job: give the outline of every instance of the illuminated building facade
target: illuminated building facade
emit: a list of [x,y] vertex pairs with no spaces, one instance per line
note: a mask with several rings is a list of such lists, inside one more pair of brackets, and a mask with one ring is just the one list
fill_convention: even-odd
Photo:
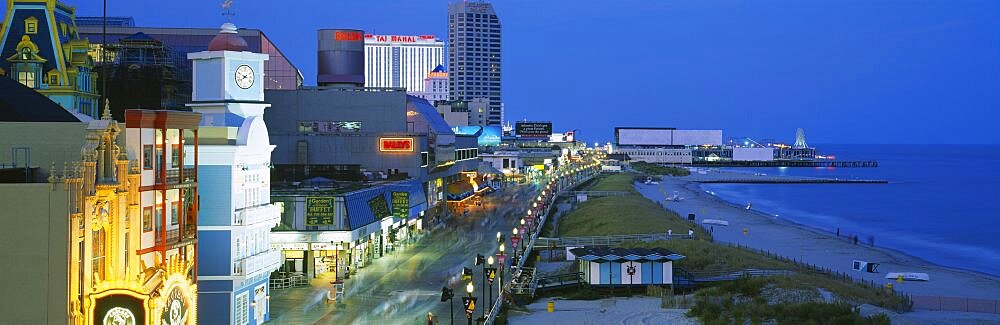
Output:
[[45,95],[69,111],[84,114],[98,119],[99,97],[96,88],[96,79],[92,73],[93,61],[88,53],[89,45],[88,40],[79,38],[76,26],[73,20],[75,9],[54,0],[8,0],[5,17],[0,29],[0,76],[13,79]]
[[407,92],[412,94],[426,91],[424,82],[429,73],[444,63],[444,43],[433,35],[380,35],[364,34],[364,58],[365,87],[398,88],[405,88]]
[[[129,120],[125,125],[112,120],[107,109],[101,119],[83,122],[53,102],[19,84],[4,80],[0,85],[19,93],[27,92],[46,101],[15,101],[23,115],[19,120],[4,119],[0,124],[0,136],[6,139],[32,131],[46,134],[45,138],[17,144],[21,149],[63,164],[57,168],[54,163],[43,172],[46,182],[28,178],[14,182],[7,178],[1,185],[0,221],[6,225],[0,232],[4,263],[0,268],[0,286],[11,293],[0,296],[0,316],[6,324],[194,324],[197,307],[194,273],[197,238],[197,168],[183,168],[180,162],[189,157],[197,157],[197,145],[184,145],[196,137],[200,115],[195,113],[158,111],[128,112]],[[77,157],[70,159],[65,153],[75,152]]]
[[249,52],[246,40],[239,36],[234,24],[226,23],[205,51],[187,54],[192,61],[193,77],[192,110],[203,114],[199,143],[203,154],[195,163],[201,172],[201,196],[198,235],[201,242],[198,253],[202,261],[198,266],[199,304],[199,321],[209,324],[261,324],[269,319],[268,285],[271,272],[277,270],[281,261],[280,252],[271,249],[268,233],[278,224],[280,212],[277,206],[270,203],[270,159],[272,150],[263,116],[264,112],[270,105],[264,101],[264,69],[268,54]]

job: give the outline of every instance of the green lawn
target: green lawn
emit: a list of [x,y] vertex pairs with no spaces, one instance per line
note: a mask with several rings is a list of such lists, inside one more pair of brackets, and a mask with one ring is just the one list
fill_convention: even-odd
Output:
[[[577,205],[576,209],[560,219],[559,224],[559,235],[565,237],[628,234],[663,233],[671,229],[676,234],[685,234],[693,225],[681,219],[677,214],[662,208],[652,201],[637,193],[632,186],[633,174],[623,173],[600,177],[585,190],[598,191],[625,191],[630,193],[625,196],[618,196],[593,198]],[[695,226],[696,236],[708,236],[699,229]]]
[[690,171],[684,168],[674,167],[668,167],[639,161],[631,163],[631,167],[635,170],[643,173],[655,175],[685,176],[690,175]]

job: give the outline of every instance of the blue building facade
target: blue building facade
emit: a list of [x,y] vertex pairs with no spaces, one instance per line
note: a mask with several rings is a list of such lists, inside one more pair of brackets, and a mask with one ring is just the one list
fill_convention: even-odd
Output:
[[209,324],[261,324],[269,319],[269,280],[271,272],[277,270],[281,262],[280,252],[271,248],[268,233],[279,221],[280,209],[270,202],[270,156],[274,147],[270,144],[262,113],[270,105],[264,102],[262,75],[264,63],[268,55],[248,51],[246,42],[236,34],[236,27],[227,22],[209,45],[208,50],[189,54],[194,71],[191,109],[203,115],[198,141],[202,154],[199,161],[187,160],[187,164],[197,164],[199,169],[199,209],[198,284],[198,322]]
[[570,253],[578,260],[579,271],[584,274],[584,280],[593,285],[654,285],[659,284],[668,285],[673,283],[673,262],[681,260],[684,256],[662,248],[627,248],[584,247],[571,249]]

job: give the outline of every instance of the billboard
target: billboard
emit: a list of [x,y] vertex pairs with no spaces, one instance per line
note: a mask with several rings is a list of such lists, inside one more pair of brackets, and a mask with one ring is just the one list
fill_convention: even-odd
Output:
[[381,194],[368,201],[369,206],[374,215],[377,221],[388,217],[391,215],[386,201],[384,196]]
[[399,218],[407,218],[409,215],[409,192],[391,192],[391,196],[392,212],[394,217]]
[[473,135],[483,130],[477,138],[478,146],[482,147],[491,146],[498,146],[501,141],[502,131],[500,126],[457,126],[452,129],[456,134],[467,135]]
[[516,122],[515,127],[515,133],[518,138],[534,138],[547,139],[552,133],[552,122]]
[[334,225],[334,218],[335,214],[334,203],[334,198],[330,197],[307,197],[306,201],[305,222],[307,226],[313,226]]

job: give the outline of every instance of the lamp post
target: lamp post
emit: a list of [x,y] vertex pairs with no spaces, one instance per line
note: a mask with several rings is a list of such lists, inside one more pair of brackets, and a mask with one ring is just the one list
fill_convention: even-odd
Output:
[[[489,305],[492,309],[493,302],[492,291],[492,286],[493,280],[491,277],[489,280],[490,284],[488,293],[489,301]],[[492,255],[490,255],[487,260],[487,264],[488,264],[490,269],[492,270],[492,266],[494,263],[494,259]]]
[[[504,276],[505,262],[503,258],[501,258],[499,262],[500,262],[500,281],[502,284],[504,280]],[[504,254],[505,250],[505,245],[506,244],[502,243],[499,246],[499,253],[500,257],[504,257],[506,256]],[[502,292],[502,286],[501,284],[500,289]],[[498,298],[500,295],[498,291],[498,293]]]
[[[472,282],[471,281],[467,284],[466,289],[467,293],[470,300],[472,299],[472,294],[474,290],[474,286]],[[467,315],[468,325],[472,325],[472,313],[468,312],[465,314]]]
[[[475,261],[475,265],[481,265],[482,268],[481,279],[482,277],[481,286],[482,291],[486,292],[486,271],[487,273],[486,258],[482,255],[478,253]],[[482,315],[485,319],[485,308],[483,308]],[[492,259],[492,256],[489,258]]]
[[514,227],[512,231],[512,239],[511,237],[512,243],[513,253],[512,255],[513,259],[511,264],[512,266],[516,265],[517,261],[517,253],[518,242],[520,238],[518,236],[518,231],[517,227]]

